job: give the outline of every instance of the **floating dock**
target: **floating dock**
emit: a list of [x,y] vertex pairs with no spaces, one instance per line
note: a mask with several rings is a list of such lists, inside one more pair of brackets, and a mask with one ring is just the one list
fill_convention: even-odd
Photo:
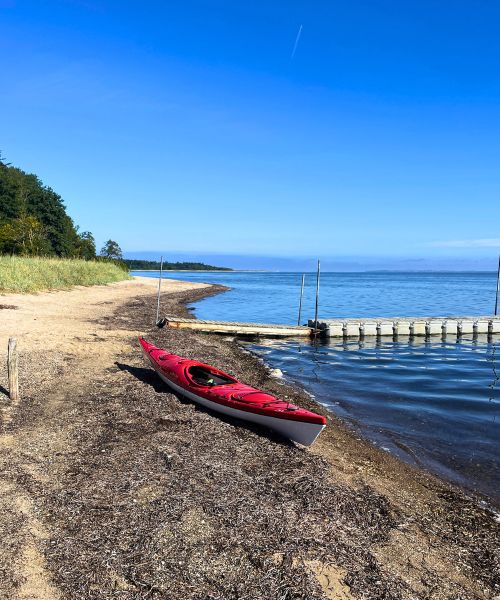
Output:
[[500,317],[485,316],[479,317],[421,317],[413,318],[405,317],[383,318],[361,318],[318,320],[317,327],[314,320],[309,320],[308,326],[300,326],[248,323],[180,318],[166,316],[167,327],[178,329],[188,329],[201,332],[248,337],[288,338],[299,337],[352,338],[406,336],[410,337],[451,336],[458,338],[464,335],[493,334],[500,333]]
[[316,328],[314,319],[307,322],[310,328],[319,332],[322,337],[340,338],[355,337],[361,338],[371,336],[408,336],[412,337],[417,336],[452,336],[459,337],[463,335],[488,334],[500,333],[500,317],[484,316],[476,317],[411,317],[342,319],[318,320]]
[[265,324],[247,323],[193,319],[172,317],[166,316],[166,323],[168,327],[178,329],[187,329],[209,333],[254,337],[268,337],[275,338],[298,337],[310,337],[312,334],[310,327],[285,325]]

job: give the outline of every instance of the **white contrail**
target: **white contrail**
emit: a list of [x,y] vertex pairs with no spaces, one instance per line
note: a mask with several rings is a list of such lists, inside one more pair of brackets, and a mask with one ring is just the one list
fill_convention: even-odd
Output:
[[291,60],[293,59],[299,42],[301,35],[303,27],[302,24],[301,24],[298,31],[293,49],[291,56]]

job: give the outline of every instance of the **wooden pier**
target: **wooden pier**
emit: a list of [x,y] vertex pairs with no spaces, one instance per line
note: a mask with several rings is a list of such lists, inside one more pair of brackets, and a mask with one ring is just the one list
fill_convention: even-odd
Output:
[[201,332],[249,337],[289,338],[298,337],[355,338],[376,337],[391,337],[406,336],[410,337],[453,336],[459,339],[462,335],[491,334],[500,333],[500,317],[482,316],[480,317],[444,317],[412,318],[406,317],[384,318],[360,318],[319,320],[315,328],[315,320],[310,320],[307,326],[301,326],[247,323],[194,319],[171,317],[166,317],[166,323],[168,327],[178,329],[188,329]]
[[273,338],[296,337],[310,337],[312,333],[310,327],[301,326],[266,324],[246,323],[194,319],[171,317],[166,316],[166,323],[168,327],[178,329],[189,329],[201,332],[248,337],[269,337]]

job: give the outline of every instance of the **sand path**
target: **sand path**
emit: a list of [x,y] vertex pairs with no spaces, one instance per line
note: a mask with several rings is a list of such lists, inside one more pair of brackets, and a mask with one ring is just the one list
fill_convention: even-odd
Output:
[[[47,425],[57,423],[57,415],[67,408],[68,377],[73,385],[86,385],[92,369],[101,370],[110,367],[123,350],[125,340],[141,332],[127,329],[106,328],[106,319],[119,307],[132,299],[151,295],[156,289],[157,279],[137,276],[132,280],[100,286],[74,288],[70,290],[40,293],[36,295],[6,294],[0,296],[0,360],[5,366],[8,337],[16,337],[20,356],[20,406],[13,406],[8,400],[5,368],[0,370],[0,413],[2,429],[0,435],[0,537],[4,542],[0,550],[0,598],[52,600],[60,598],[59,590],[53,584],[44,558],[44,545],[50,536],[38,515],[34,495],[23,482],[28,478],[48,489],[56,489],[57,483],[49,478],[45,467],[49,464],[54,475],[54,457],[68,446],[68,433],[62,429],[48,430]],[[43,417],[31,423],[21,423],[24,398],[31,397],[45,388],[49,391],[45,404],[39,409]],[[203,284],[163,280],[162,295],[207,287]],[[62,392],[52,390],[54,380],[60,376]]]
[[[34,295],[12,294],[0,295],[0,350],[6,349],[9,336],[17,337],[20,350],[24,352],[44,348],[52,348],[57,345],[60,350],[82,355],[88,351],[82,342],[91,341],[94,336],[102,336],[113,346],[116,337],[130,335],[130,331],[108,331],[103,325],[96,322],[112,312],[119,306],[132,298],[151,295],[157,288],[157,278],[136,277],[132,280],[99,286],[85,287],[79,286],[70,290],[47,292]],[[169,294],[182,291],[207,287],[206,284],[185,282],[165,279],[162,284],[162,294]]]

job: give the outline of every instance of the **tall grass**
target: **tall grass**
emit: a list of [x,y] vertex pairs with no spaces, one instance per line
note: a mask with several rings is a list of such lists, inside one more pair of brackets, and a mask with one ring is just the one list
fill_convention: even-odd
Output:
[[78,259],[69,259],[36,257],[0,256],[0,292],[12,292],[31,293],[44,290],[65,289],[78,285],[88,286],[109,283],[129,279],[128,271],[113,263],[101,261],[89,261]]

